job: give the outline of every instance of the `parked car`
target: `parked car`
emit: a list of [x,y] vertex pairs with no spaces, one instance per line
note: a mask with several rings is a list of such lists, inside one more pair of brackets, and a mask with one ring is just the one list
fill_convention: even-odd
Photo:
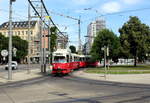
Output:
[[[18,63],[16,61],[12,61],[11,65],[12,69],[13,70],[19,69],[18,68]],[[8,70],[9,68],[8,62],[6,66],[5,65],[5,70]]]

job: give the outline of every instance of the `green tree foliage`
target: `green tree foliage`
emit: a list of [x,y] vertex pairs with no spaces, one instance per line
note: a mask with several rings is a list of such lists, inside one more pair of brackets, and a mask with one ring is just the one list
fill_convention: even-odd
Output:
[[0,51],[4,49],[8,49],[8,38],[7,38],[3,35],[0,33]]
[[72,45],[69,47],[71,51],[71,53],[76,53],[76,47]]
[[50,30],[51,33],[50,38],[50,64],[52,64],[52,53],[55,51],[56,47],[57,33],[57,27],[53,26],[55,27],[51,27]]
[[19,36],[13,36],[12,40],[12,44],[13,48],[16,48],[17,49],[16,56],[17,57],[13,56],[13,59],[19,62],[22,60],[24,60],[28,53],[28,42],[26,40],[22,40]]
[[119,38],[111,31],[107,29],[105,29],[101,30],[100,32],[98,32],[96,37],[95,37],[93,45],[92,44],[91,54],[93,58],[93,59],[98,60],[100,60],[101,62],[102,58],[104,58],[104,51],[100,48],[103,48],[105,46],[109,47],[109,58],[114,60],[116,62],[118,60],[119,52],[120,45]]
[[[8,39],[9,38],[7,38],[3,35],[0,33],[0,52],[5,49],[6,50],[8,50],[8,41],[7,43]],[[0,53],[0,64],[2,62],[2,58],[3,58]]]
[[[27,55],[28,51],[27,52],[28,48],[28,42],[26,40],[22,40],[21,38],[17,36],[13,36],[12,39],[12,44],[13,48],[16,48],[17,49],[16,56],[17,57],[13,56],[13,60],[15,60],[19,62],[24,59]],[[9,38],[4,36],[5,35],[0,34],[0,51],[4,49],[8,50],[8,46]],[[3,58],[1,56],[0,54],[0,58]]]
[[136,66],[137,56],[139,61],[143,61],[145,59],[146,55],[146,53],[148,50],[149,41],[150,39],[148,39],[150,36],[150,28],[145,24],[141,23],[141,22],[138,17],[134,16],[135,17],[130,17],[129,21],[125,23],[122,27],[122,28],[119,29],[120,35],[120,40],[122,48],[122,53],[124,57],[128,57],[129,55],[133,56],[135,60],[134,65],[135,66]]
[[55,52],[53,51],[57,48],[56,47],[57,33],[57,29],[54,25],[54,27],[51,27],[50,30],[51,33],[50,38],[50,46],[51,52]]

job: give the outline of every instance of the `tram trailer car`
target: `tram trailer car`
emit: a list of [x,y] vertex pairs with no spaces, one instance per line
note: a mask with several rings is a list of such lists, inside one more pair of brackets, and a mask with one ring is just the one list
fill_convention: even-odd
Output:
[[80,55],[79,58],[79,66],[80,68],[84,68],[87,67],[86,58],[86,56],[84,55]]

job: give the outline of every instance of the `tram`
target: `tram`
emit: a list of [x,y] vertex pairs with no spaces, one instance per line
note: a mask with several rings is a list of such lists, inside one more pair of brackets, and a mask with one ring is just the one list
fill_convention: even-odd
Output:
[[71,72],[75,69],[79,68],[79,63],[75,61],[74,60],[73,56],[71,55],[71,51],[68,49],[56,49],[58,50],[54,52],[53,55],[52,71],[52,74],[67,74]]
[[75,70],[80,68],[84,68],[88,66],[90,66],[88,65],[92,63],[88,62],[87,62],[90,57],[90,56],[83,55],[79,55],[74,53],[71,53],[70,49],[57,49],[57,51],[53,52],[53,56],[51,57],[53,57],[52,62],[53,60],[52,65],[52,74],[67,74]]

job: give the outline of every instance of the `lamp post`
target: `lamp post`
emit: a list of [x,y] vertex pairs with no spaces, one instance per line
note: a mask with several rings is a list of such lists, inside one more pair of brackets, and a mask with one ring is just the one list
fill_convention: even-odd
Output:
[[12,34],[13,36],[12,31],[12,2],[15,2],[17,0],[10,0],[9,3],[10,1],[9,8],[9,46],[8,44],[9,50],[9,57],[8,68],[9,66],[8,75],[8,80],[12,80],[12,69],[11,65],[12,59]]

